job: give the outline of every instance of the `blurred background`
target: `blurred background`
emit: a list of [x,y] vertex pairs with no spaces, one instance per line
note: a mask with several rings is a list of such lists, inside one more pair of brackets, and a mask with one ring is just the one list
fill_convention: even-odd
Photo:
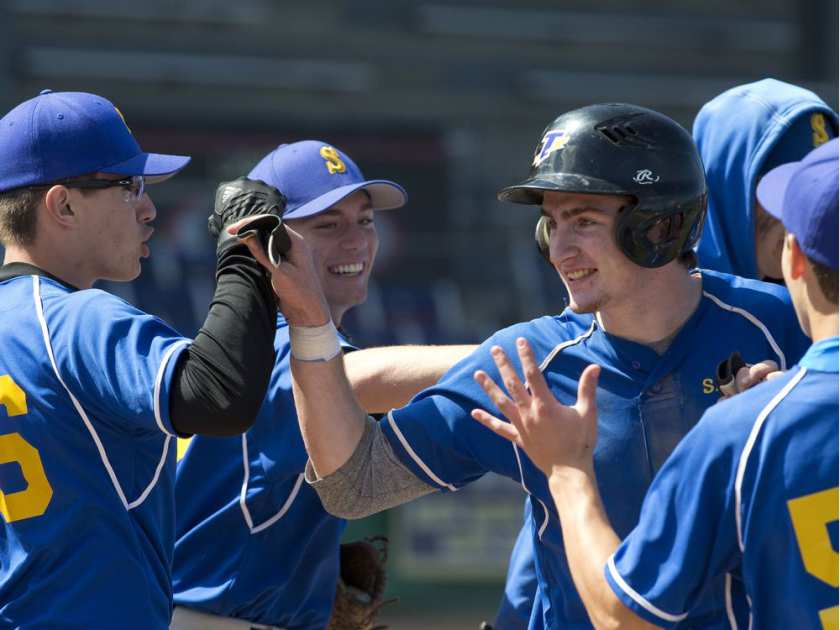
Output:
[[[688,128],[701,105],[731,86],[770,76],[812,88],[836,110],[838,99],[838,4],[836,0],[383,0],[288,2],[272,0],[218,1],[6,0],[0,4],[0,107],[4,112],[45,88],[96,92],[114,101],[145,150],[193,155],[193,162],[181,175],[150,190],[159,210],[151,257],[137,282],[106,287],[192,336],[200,325],[212,294],[214,250],[204,230],[217,182],[245,174],[261,156],[281,143],[308,138],[322,139],[350,153],[368,177],[394,179],[410,192],[407,208],[377,215],[381,248],[367,303],[345,317],[346,327],[358,344],[477,342],[510,323],[562,310],[565,300],[559,280],[537,255],[533,241],[535,208],[500,204],[495,191],[524,177],[542,129],[561,112],[598,101],[628,101],[665,112]],[[385,615],[394,628],[477,628],[481,618],[492,618],[500,595],[508,554],[521,523],[522,493],[518,485],[495,477],[484,479],[454,496],[434,496],[350,526],[349,537],[386,532],[392,539],[390,591],[403,600]]]

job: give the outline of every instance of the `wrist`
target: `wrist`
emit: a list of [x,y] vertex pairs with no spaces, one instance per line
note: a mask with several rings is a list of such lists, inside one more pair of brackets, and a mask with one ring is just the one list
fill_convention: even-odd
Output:
[[300,361],[315,362],[327,362],[341,354],[341,349],[337,331],[332,321],[328,320],[326,324],[315,326],[290,325],[289,331],[290,341],[290,349],[292,357]]
[[557,493],[564,496],[574,494],[589,493],[593,487],[597,487],[594,472],[591,466],[582,467],[584,466],[555,465],[551,469],[547,479],[551,493]]

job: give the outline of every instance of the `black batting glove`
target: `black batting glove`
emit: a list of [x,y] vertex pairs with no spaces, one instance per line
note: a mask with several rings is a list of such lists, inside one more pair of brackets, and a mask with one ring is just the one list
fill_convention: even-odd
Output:
[[[208,229],[211,235],[217,238],[217,251],[221,251],[234,244],[239,236],[257,236],[274,264],[278,264],[283,254],[290,248],[291,244],[282,222],[282,215],[286,205],[286,198],[279,190],[261,181],[241,177],[232,181],[220,183],[216,192],[214,209],[208,220]],[[239,229],[236,235],[227,234],[226,227],[238,221],[250,217],[254,219]]]

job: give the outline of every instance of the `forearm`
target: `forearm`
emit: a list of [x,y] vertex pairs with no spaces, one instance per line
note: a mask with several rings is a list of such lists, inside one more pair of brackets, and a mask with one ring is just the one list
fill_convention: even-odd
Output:
[[363,434],[350,458],[343,466],[327,477],[321,478],[314,474],[310,460],[306,468],[306,479],[317,492],[325,509],[333,515],[349,519],[362,518],[436,491],[436,489],[419,478],[400,462],[383,433],[380,424],[368,417],[365,422]]
[[601,500],[594,474],[573,468],[558,468],[554,469],[549,478],[549,487],[560,517],[566,554],[574,582],[595,628],[650,629],[658,627],[644,621],[622,603],[613,592],[604,575],[604,568],[609,558],[618,548],[620,541],[609,522]]
[[254,420],[263,400],[275,359],[273,340],[276,328],[276,304],[270,284],[262,269],[244,246],[233,246],[220,253],[217,269],[217,284],[206,320],[190,347],[180,358],[174,374],[170,397],[170,417],[175,430],[183,435],[197,433],[216,436],[235,435],[248,429]]
[[409,345],[372,348],[357,351],[347,354],[344,360],[346,373],[354,393],[362,408],[369,413],[385,413],[391,409],[404,406],[418,392],[435,384],[450,367],[477,348],[472,345],[423,346]]
[[345,373],[341,354],[328,361],[301,361],[295,358],[293,346],[291,363],[295,403],[302,436],[313,467],[320,478],[331,474],[348,461],[364,432],[367,415],[357,403]]

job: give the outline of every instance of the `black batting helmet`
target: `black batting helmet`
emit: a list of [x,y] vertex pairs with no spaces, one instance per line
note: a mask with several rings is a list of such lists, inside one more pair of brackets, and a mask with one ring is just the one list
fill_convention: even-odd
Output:
[[[618,246],[629,259],[640,266],[653,268],[664,265],[690,250],[700,237],[707,204],[705,175],[700,157],[689,133],[673,120],[655,111],[633,105],[616,103],[592,105],[563,114],[547,127],[536,149],[529,178],[519,184],[505,188],[498,193],[499,200],[540,206],[545,191],[632,196],[636,203],[620,209],[616,224],[615,238]],[[536,239],[541,252],[547,256],[548,230],[542,218],[536,228]]]

